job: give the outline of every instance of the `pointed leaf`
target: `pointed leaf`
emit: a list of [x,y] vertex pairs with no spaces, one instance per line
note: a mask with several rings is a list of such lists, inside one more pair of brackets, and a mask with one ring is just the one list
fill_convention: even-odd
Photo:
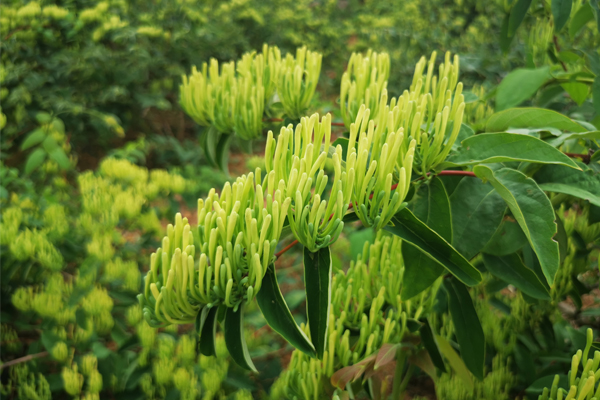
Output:
[[381,347],[377,353],[374,368],[376,370],[382,366],[387,364],[394,360],[395,360],[396,356],[399,346],[398,344],[394,344],[386,343]]
[[448,293],[449,307],[450,312],[455,328],[455,333],[461,352],[461,356],[469,370],[481,381],[484,376],[485,340],[482,327],[476,312],[470,295],[466,287],[461,283],[453,279],[447,279],[444,283],[444,287]]
[[600,140],[600,131],[591,131],[587,132],[573,133],[567,134],[563,134],[557,137],[553,137],[544,141],[554,147],[558,147],[562,145],[565,141],[573,139],[590,140]]
[[573,0],[552,0],[551,7],[552,13],[554,21],[555,32],[559,32],[566,24],[570,16]]
[[37,148],[29,155],[25,167],[25,174],[29,174],[39,167],[43,163],[46,158],[47,154],[45,150],[41,148]]
[[472,391],[474,390],[474,385],[472,380],[471,375],[464,362],[452,347],[448,341],[443,337],[439,335],[436,335],[436,338],[438,345],[440,351],[448,361],[452,369],[456,374],[466,385],[469,390]]
[[532,0],[517,0],[515,4],[512,8],[510,14],[508,25],[508,36],[515,36],[516,31],[523,21],[532,2]]
[[464,140],[461,146],[455,154],[448,159],[448,163],[459,166],[486,163],[499,163],[504,162],[519,161],[548,164],[561,164],[578,170],[577,164],[574,161],[551,145],[543,141],[532,136],[513,133],[488,133],[476,135]]
[[439,263],[433,259],[417,247],[407,241],[402,241],[401,245],[404,264],[405,268],[403,278],[403,283],[401,291],[401,296],[402,300],[409,300],[422,292],[428,288],[445,272],[445,268]]
[[525,266],[517,254],[513,254],[501,257],[497,257],[489,254],[483,254],[483,260],[488,271],[493,275],[511,284],[526,294],[534,298],[542,300],[550,300],[549,292],[534,272]]
[[421,341],[428,353],[434,365],[439,369],[444,372],[446,372],[446,368],[441,355],[436,338],[427,319],[422,320],[423,324],[420,330]]
[[588,96],[589,91],[589,87],[587,84],[580,82],[569,82],[561,84],[563,88],[569,95],[574,102],[581,106]]
[[437,379],[437,375],[435,367],[429,354],[424,348],[415,354],[414,354],[409,357],[408,361],[418,367],[427,374],[433,379]]
[[69,159],[66,155],[62,148],[58,147],[48,153],[49,157],[58,164],[60,168],[65,169],[65,170],[70,168],[71,167],[71,163]]
[[315,349],[310,340],[297,324],[286,303],[279,287],[276,276],[274,264],[270,264],[263,278],[261,288],[256,297],[259,306],[265,319],[271,328],[277,332],[296,348],[313,358],[316,354]]
[[487,242],[491,239],[501,223],[506,209],[506,204],[500,195],[496,192],[491,184],[486,184],[478,179],[466,178],[460,182],[450,198],[452,213],[452,222],[454,234],[453,246],[469,260],[484,248]]
[[547,191],[566,194],[586,200],[595,205],[600,207],[600,173],[596,173],[581,163],[582,171],[575,170],[561,166],[544,166],[534,175],[534,179],[542,190]]
[[553,128],[570,132],[585,132],[589,130],[565,116],[555,111],[538,108],[513,108],[493,114],[487,121],[486,128],[486,132],[502,132],[512,128]]
[[548,66],[536,69],[531,69],[519,68],[512,71],[502,80],[498,87],[496,97],[496,110],[499,111],[518,106],[524,101],[532,97],[545,82],[551,78],[549,71],[551,69]]
[[410,210],[404,208],[392,218],[393,225],[386,226],[385,229],[417,247],[431,258],[435,260],[464,283],[471,286],[475,285],[482,280],[480,272],[474,267],[455,249],[437,233],[425,225],[422,221],[418,220]]
[[481,251],[496,256],[505,256],[517,252],[527,240],[525,235],[517,222],[511,219],[504,219],[492,237]]
[[204,307],[197,317],[196,320],[196,329],[200,336],[198,345],[200,353],[206,356],[216,356],[216,333],[217,321],[218,307],[213,307],[209,309]]
[[233,135],[229,134],[221,134],[221,135],[215,149],[215,159],[220,170],[228,174],[229,145]]
[[319,358],[323,357],[327,341],[327,334],[331,304],[332,259],[329,247],[323,248],[314,253],[310,252],[305,246],[304,251],[304,272],[306,292],[307,314],[311,338],[313,344]]
[[559,266],[559,258],[558,243],[552,239],[558,230],[554,221],[554,211],[549,199],[534,181],[518,171],[506,168],[495,171],[486,166],[475,166],[474,173],[483,180],[490,182],[505,201],[519,224],[540,261],[541,267],[548,282],[551,286]]
[[579,8],[571,20],[569,27],[569,36],[573,39],[577,34],[588,22],[592,21],[594,17],[592,8],[590,3],[585,3]]
[[257,372],[255,367],[250,357],[244,334],[244,313],[246,303],[242,303],[235,312],[233,308],[227,308],[225,313],[224,328],[224,337],[227,348],[233,360],[242,368]]
[[38,128],[34,130],[33,130],[22,143],[20,147],[22,149],[20,150],[25,150],[40,143],[45,140],[46,134],[42,128]]

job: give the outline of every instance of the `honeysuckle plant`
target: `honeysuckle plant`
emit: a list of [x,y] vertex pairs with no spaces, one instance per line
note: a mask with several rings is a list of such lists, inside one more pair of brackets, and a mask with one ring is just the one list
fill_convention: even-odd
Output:
[[[596,171],[559,151],[567,137],[592,146],[598,134],[582,124],[551,111],[536,109],[511,109],[492,115],[486,122],[486,133],[477,134],[464,123],[465,98],[459,76],[459,58],[448,53],[436,68],[437,53],[418,61],[411,86],[400,97],[389,99],[384,78],[388,73],[386,56],[369,53],[364,59],[354,54],[342,87],[342,115],[352,115],[348,137],[334,137],[330,114],[302,117],[298,123],[282,126],[277,137],[269,130],[265,146],[265,174],[259,169],[224,186],[219,195],[214,190],[199,202],[197,226],[179,214],[174,226],[169,226],[162,247],[152,255],[144,293],[138,296],[146,319],[152,326],[196,322],[202,354],[213,355],[217,327],[221,324],[226,345],[234,361],[244,368],[255,369],[243,336],[244,307],[255,298],[267,323],[297,349],[292,365],[314,383],[297,383],[297,393],[320,393],[320,376],[337,376],[330,382],[340,390],[352,391],[359,378],[382,358],[397,364],[396,395],[403,390],[402,377],[411,375],[404,367],[410,354],[427,354],[432,363],[417,365],[426,372],[445,367],[443,357],[483,380],[486,340],[468,289],[482,282],[482,268],[473,265],[483,262],[487,274],[513,285],[527,297],[549,302],[561,260],[553,204],[545,191],[567,194],[597,204],[600,182]],[[388,263],[382,259],[380,270],[347,271],[352,279],[333,273],[330,249],[347,226],[356,221],[378,233],[374,251],[381,246],[402,259]],[[302,48],[295,59],[290,55],[280,61],[275,90],[289,116],[297,117],[307,107],[321,57]],[[274,263],[297,242],[303,245],[307,324],[298,327],[280,291]],[[436,300],[426,293],[437,293],[439,287],[453,324],[452,337],[460,347],[460,359],[446,337],[437,334],[426,319]],[[514,133],[514,128],[531,127],[546,115],[543,128],[557,130],[562,141]],[[523,234],[519,247],[501,240],[506,218],[512,219]],[[250,77],[257,56],[248,55],[238,63],[237,72]],[[282,240],[289,232],[294,241],[277,252]],[[390,323],[402,328],[390,337]],[[351,342],[347,335],[356,335],[344,325],[360,332]],[[581,184],[593,188],[584,194]]]

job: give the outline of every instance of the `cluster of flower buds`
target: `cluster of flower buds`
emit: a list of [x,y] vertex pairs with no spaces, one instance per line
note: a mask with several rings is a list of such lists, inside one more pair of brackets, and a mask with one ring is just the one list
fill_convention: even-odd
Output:
[[[276,141],[273,137],[273,133],[269,131],[265,152],[265,162],[268,175],[273,174],[275,182],[285,182],[285,195],[291,202],[291,206],[288,210],[288,220],[291,230],[299,241],[312,252],[330,245],[339,237],[344,225],[342,219],[348,209],[355,178],[354,165],[357,157],[353,157],[342,166],[342,148],[339,144],[335,149],[330,148],[331,138],[331,115],[327,114],[319,122],[317,113],[309,117],[304,117],[294,130],[292,125],[282,128]],[[329,156],[333,162],[334,174],[331,191],[327,201],[324,194],[329,179],[325,172],[325,164]]]
[[390,59],[388,53],[377,53],[369,50],[365,56],[359,53],[352,53],[346,71],[342,76],[340,98],[340,107],[343,120],[347,128],[350,128],[350,124],[355,121],[361,106],[364,105],[375,115],[377,116],[381,98],[382,99],[381,95],[386,88],[390,69]]
[[[397,100],[391,99],[390,108],[398,117],[395,128],[403,127],[405,132],[417,141],[417,148],[415,154],[414,170],[424,176],[445,160],[458,136],[462,123],[465,105],[462,92],[463,84],[458,82],[459,72],[459,59],[456,54],[451,62],[450,52],[446,53],[444,63],[440,64],[438,75],[434,76],[436,53],[434,51],[428,62],[423,56],[416,66],[410,91],[406,90]],[[424,76],[426,65],[428,70]]]
[[[586,346],[583,351],[580,349],[572,358],[571,369],[568,376],[570,389],[567,391],[559,386],[560,376],[556,374],[551,388],[544,388],[543,392],[538,398],[538,400],[567,400],[582,399],[596,400],[600,399],[600,386],[596,387],[596,383],[599,381],[600,373],[600,351],[595,351],[593,357],[589,357],[593,342],[593,332],[591,328],[588,328]],[[579,375],[579,369],[580,363],[583,369]]]
[[[144,316],[151,326],[177,323],[181,324],[193,322],[200,309],[205,307],[211,308],[222,304],[236,310],[242,302],[252,300],[261,287],[262,280],[273,257],[291,201],[285,194],[285,185],[283,181],[275,182],[275,172],[268,173],[261,181],[261,172],[258,168],[255,173],[239,177],[233,185],[226,182],[220,196],[212,189],[205,200],[198,200],[198,229],[193,231],[187,220],[177,213],[175,226],[169,225],[161,247],[151,257],[151,267],[145,279],[145,293],[138,296],[144,311]],[[196,245],[199,251],[199,262],[195,264]]]
[[[380,107],[379,114],[374,118],[370,120],[370,110],[363,105],[358,112],[356,120],[350,127],[347,162],[356,164],[356,182],[352,196],[352,204],[357,215],[365,226],[373,226],[377,229],[384,227],[398,210],[405,205],[404,201],[410,188],[414,154],[417,141],[406,136],[404,128],[398,124],[399,115],[390,109],[388,105]],[[382,95],[384,105],[387,100],[387,94],[385,90]]]
[[306,46],[297,49],[295,57],[288,53],[281,62],[277,86],[277,93],[287,116],[294,119],[300,118],[307,111],[316,88],[320,74],[322,59],[322,54],[307,50]]

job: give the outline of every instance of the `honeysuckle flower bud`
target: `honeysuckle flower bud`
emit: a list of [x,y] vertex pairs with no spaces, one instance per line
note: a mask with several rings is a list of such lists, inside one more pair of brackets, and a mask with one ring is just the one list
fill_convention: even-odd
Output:
[[301,117],[308,108],[317,86],[321,68],[322,56],[320,53],[309,51],[305,46],[297,49],[295,58],[292,54],[287,54],[285,58],[280,61],[279,70],[279,78],[277,82],[277,93],[287,116],[296,119]]
[[60,362],[61,362],[65,361],[68,357],[69,353],[67,345],[65,342],[60,341],[55,344],[51,351],[51,354],[54,359]]
[[359,53],[352,53],[348,65],[346,72],[342,75],[340,98],[340,107],[343,120],[347,128],[350,128],[351,123],[355,121],[361,106],[365,105],[373,114],[377,116],[382,93],[387,88],[387,80],[389,76],[390,64],[389,54],[385,53],[377,53],[369,50],[365,56]]
[[[414,153],[417,142],[406,137],[404,127],[397,127],[394,112],[389,110],[389,106],[382,106],[376,119],[370,119],[370,112],[363,104],[358,112],[356,121],[351,124],[348,148],[347,164],[355,165],[356,181],[352,195],[352,202],[355,212],[365,226],[373,226],[378,230],[385,226],[399,209],[405,206],[404,200],[410,188],[410,178],[412,171]],[[387,94],[384,89],[383,96],[383,105],[386,101]]]
[[250,140],[260,136],[262,133],[262,121],[264,112],[265,100],[265,89],[262,83],[262,76],[259,75],[257,83],[253,81],[252,76],[243,77],[237,78],[237,84],[232,91],[233,124],[235,133],[245,140]]
[[92,354],[85,354],[81,359],[79,365],[81,369],[82,374],[86,375],[84,376],[89,376],[92,372],[93,370],[97,370],[97,357]]
[[19,287],[13,294],[11,298],[12,303],[14,307],[21,311],[29,311],[32,307],[32,301],[34,297],[34,287]]
[[176,355],[183,365],[188,365],[193,363],[196,358],[196,343],[194,339],[187,335],[182,335],[179,340],[176,349]]
[[250,301],[260,289],[263,277],[272,260],[291,201],[285,197],[285,184],[274,182],[274,172],[261,178],[261,172],[259,168],[253,173],[242,176],[232,184],[226,183],[220,196],[212,189],[207,198],[198,200],[198,228],[193,230],[186,219],[177,214],[175,226],[169,226],[161,248],[151,256],[150,270],[146,277],[144,294],[139,297],[147,321],[154,326],[168,324],[193,322],[201,307],[213,307],[221,304],[236,309],[244,301]]
[[64,384],[64,388],[67,393],[73,396],[78,395],[81,391],[83,385],[84,377],[78,373],[77,365],[75,364],[70,368],[64,367],[61,374]]
[[175,360],[169,358],[165,358],[161,357],[153,362],[152,368],[155,381],[159,385],[166,385],[172,381],[173,377],[173,373],[176,365]]
[[[355,180],[354,163],[355,157],[342,165],[342,149],[339,145],[334,150],[331,146],[331,115],[327,114],[318,122],[318,114],[314,114],[310,118],[304,117],[294,131],[291,125],[282,128],[276,141],[273,136],[269,131],[265,153],[265,162],[269,179],[285,188],[285,195],[291,202],[291,207],[286,211],[291,230],[299,241],[312,252],[314,252],[335,242],[343,227],[342,219],[347,210]],[[329,178],[325,173],[325,163],[328,157],[333,161],[334,173],[331,191],[327,199],[324,192]]]
[[88,378],[88,384],[87,388],[90,393],[98,393],[102,390],[103,382],[102,376],[98,370],[96,369],[95,369],[90,372],[90,374]]

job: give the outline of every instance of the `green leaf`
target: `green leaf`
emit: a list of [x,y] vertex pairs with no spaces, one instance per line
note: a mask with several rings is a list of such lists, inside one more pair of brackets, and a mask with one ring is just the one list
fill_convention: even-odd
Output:
[[257,372],[255,367],[250,357],[243,331],[244,327],[244,313],[246,303],[242,303],[235,312],[233,308],[227,308],[225,313],[224,328],[224,337],[227,348],[233,360],[242,368]]
[[547,80],[551,77],[549,72],[550,68],[547,66],[536,69],[525,69],[521,68],[511,71],[502,81],[498,87],[496,98],[496,110],[499,111],[505,110],[519,105],[524,101],[532,97]]
[[592,7],[589,3],[584,3],[575,14],[571,20],[569,27],[569,36],[573,39],[580,30],[590,21],[594,18]]
[[221,134],[215,149],[215,160],[219,169],[227,174],[228,174],[229,169],[228,169],[229,149],[230,142],[233,135],[229,134]]
[[45,150],[41,148],[37,148],[29,155],[25,167],[25,174],[29,174],[39,167],[43,163],[46,158],[47,154]]
[[387,364],[396,359],[396,355],[401,344],[395,344],[387,343],[382,345],[382,346],[377,353],[373,369],[376,370],[382,366]]
[[46,137],[42,143],[43,148],[49,153],[59,148],[59,146],[55,139],[51,136],[46,136]]
[[31,132],[23,142],[21,145],[21,150],[25,150],[40,143],[46,138],[46,134],[42,128],[37,128]]
[[600,206],[600,173],[596,173],[588,168],[584,164],[580,164],[584,170],[575,170],[561,166],[549,165],[543,167],[534,175],[534,179],[542,190],[551,192],[562,193],[580,198],[588,201],[596,206]]
[[448,159],[448,165],[457,166],[461,166],[488,163],[496,163],[516,161],[549,164],[556,164],[565,165],[572,168],[580,169],[574,161],[551,145],[543,141],[532,136],[513,133],[486,133],[473,136],[463,141],[462,145],[455,154]]
[[51,122],[52,121],[52,117],[49,113],[45,112],[37,112],[35,116],[36,121],[41,124],[47,124]]
[[487,270],[493,275],[511,284],[526,294],[534,298],[542,300],[550,300],[549,292],[533,271],[526,267],[516,253],[507,256],[499,257],[483,253],[483,259]]
[[401,296],[402,300],[409,300],[422,292],[428,288],[444,273],[445,269],[442,265],[411,243],[407,241],[402,241],[401,246],[405,269],[403,277],[403,283],[401,291]]
[[398,236],[417,247],[431,258],[435,260],[461,281],[470,286],[478,284],[482,279],[480,272],[467,261],[463,256],[438,234],[421,221],[415,217],[413,213],[405,207],[392,218],[392,224],[385,227],[386,230]]
[[600,75],[597,75],[595,79],[594,80],[592,87],[592,92],[593,102],[594,108],[597,114],[600,114]]
[[500,195],[496,192],[491,184],[487,184],[478,179],[466,178],[461,181],[450,198],[452,213],[452,223],[454,234],[453,246],[466,258],[470,259],[482,250],[493,236],[501,223],[506,209],[506,204]]
[[473,129],[469,126],[463,123],[460,128],[459,133],[456,140],[452,146],[452,150],[456,150],[461,145],[462,141],[470,137],[475,135],[475,133]]
[[544,141],[554,147],[559,147],[565,143],[568,140],[576,139],[581,140],[596,140],[600,139],[600,131],[591,131],[587,132],[575,133],[566,134],[562,134],[557,137],[553,137],[548,139]]
[[587,84],[580,82],[568,82],[561,84],[563,88],[578,105],[581,106],[587,98],[589,92],[589,88]]
[[554,212],[550,201],[534,180],[515,170],[504,168],[494,172],[487,166],[478,165],[474,169],[475,174],[483,180],[491,183],[508,205],[514,217],[518,222],[540,261],[541,267],[548,282],[551,286],[559,266],[559,258],[558,243],[552,240],[557,230],[554,220]]
[[510,15],[508,23],[508,36],[515,36],[516,31],[523,21],[532,2],[532,0],[517,0],[517,1],[510,11]]
[[420,329],[420,333],[421,341],[429,354],[432,361],[434,365],[442,371],[446,373],[446,368],[441,355],[438,345],[431,327],[428,320],[425,319],[420,322],[424,323]]
[[491,132],[502,132],[512,128],[555,128],[563,131],[574,132],[585,132],[589,130],[560,113],[551,110],[536,108],[513,108],[493,114],[488,120],[486,126],[486,131]]
[[304,251],[304,273],[306,292],[307,314],[311,339],[315,349],[319,358],[322,358],[327,344],[327,334],[331,304],[332,263],[330,249],[327,247],[321,249],[314,253],[310,252],[305,246]]
[[509,27],[510,13],[505,15],[505,16],[502,22],[500,33],[500,46],[503,53],[507,53],[510,48],[510,45],[515,35],[509,35]]
[[53,150],[48,153],[49,157],[58,164],[60,168],[65,169],[65,170],[70,168],[71,167],[71,163],[69,159],[66,155],[62,148],[58,147],[57,148]]
[[453,279],[447,279],[444,283],[444,287],[448,293],[449,307],[450,312],[455,328],[455,333],[461,352],[461,357],[470,371],[481,381],[484,376],[485,340],[483,330],[476,312],[470,295],[466,287],[462,284]]
[[345,162],[347,155],[348,146],[349,142],[349,138],[341,137],[337,139],[330,145],[335,148],[339,145],[342,147],[342,158]]
[[265,319],[270,327],[277,332],[296,348],[313,358],[316,354],[315,349],[309,339],[296,323],[285,301],[278,284],[274,264],[270,264],[263,278],[261,288],[256,297],[259,306]]
[[198,345],[200,353],[206,356],[216,356],[216,335],[217,321],[218,307],[213,307],[209,309],[205,306],[196,318],[196,329],[199,335],[199,341]]
[[513,220],[504,219],[492,237],[482,250],[482,252],[497,256],[503,256],[514,253],[520,249],[527,240],[525,235],[517,222]]
[[552,0],[551,7],[552,13],[554,20],[554,24],[555,32],[559,32],[566,24],[570,16],[572,5],[573,0]]
[[464,362],[461,358],[452,347],[448,341],[443,337],[439,335],[436,335],[437,344],[440,351],[448,361],[452,369],[456,374],[463,382],[467,387],[468,390],[473,391],[474,389],[474,385],[472,380],[471,375]]

